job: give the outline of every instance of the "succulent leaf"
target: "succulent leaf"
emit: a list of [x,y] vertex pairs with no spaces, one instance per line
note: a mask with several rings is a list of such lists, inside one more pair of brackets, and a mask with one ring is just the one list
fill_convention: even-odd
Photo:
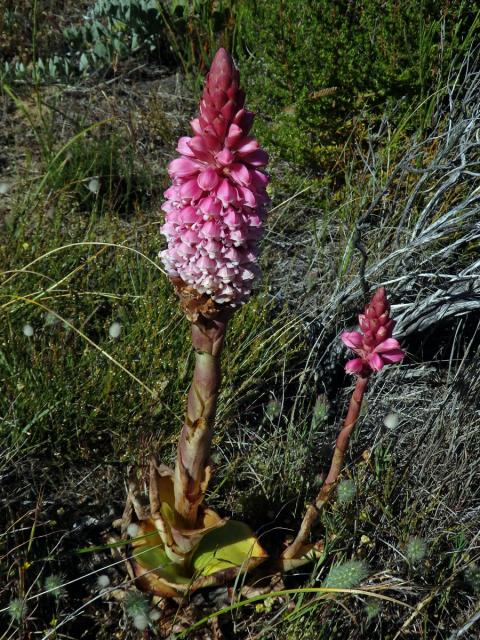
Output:
[[268,557],[248,526],[242,523],[223,519],[214,511],[203,506],[199,509],[195,529],[188,528],[173,506],[174,497],[172,472],[164,468],[152,467],[151,472],[150,492],[151,516],[146,515],[134,523],[136,528],[135,535],[131,542],[132,548],[131,571],[141,589],[165,597],[177,597],[202,587],[223,584],[241,572],[252,568]]
[[241,571],[245,571],[249,568],[258,564],[266,557],[266,553],[259,544],[249,527],[244,523],[230,520],[222,527],[206,534],[193,554],[192,561],[193,568],[205,577],[217,572],[238,567]]

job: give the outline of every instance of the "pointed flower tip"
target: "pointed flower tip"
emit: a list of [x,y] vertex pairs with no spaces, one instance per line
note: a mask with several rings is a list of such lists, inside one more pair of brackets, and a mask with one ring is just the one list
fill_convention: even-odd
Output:
[[345,370],[349,373],[366,376],[375,371],[379,371],[386,365],[401,362],[405,355],[398,340],[392,337],[394,323],[389,317],[390,309],[385,288],[381,286],[375,293],[370,302],[365,308],[364,313],[359,315],[360,331],[343,332],[340,337],[346,346],[353,350],[358,357],[346,363]]
[[[223,75],[225,79],[224,82],[226,82],[226,78],[233,79],[237,71],[233,58],[230,53],[223,48],[217,49],[217,51],[212,61],[208,75],[207,82],[210,89],[212,84],[215,85]],[[219,88],[224,89],[221,85]]]
[[213,59],[210,70],[212,70],[214,67],[226,65],[233,65],[233,59],[230,53],[224,48],[220,47],[217,51]]

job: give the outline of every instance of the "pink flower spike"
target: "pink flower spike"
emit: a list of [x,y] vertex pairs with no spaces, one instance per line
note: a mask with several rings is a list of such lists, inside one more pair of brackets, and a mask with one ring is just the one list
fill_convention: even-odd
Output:
[[232,307],[238,306],[247,300],[251,293],[254,281],[260,274],[257,266],[258,242],[262,234],[266,215],[265,206],[269,201],[266,189],[269,178],[262,168],[269,158],[254,138],[248,136],[255,115],[244,108],[245,94],[239,87],[239,74],[231,57],[224,49],[220,49],[215,56],[206,80],[199,107],[199,115],[191,121],[192,137],[184,136],[178,140],[177,150],[180,155],[169,164],[168,170],[173,183],[165,193],[166,202],[161,207],[168,214],[161,230],[168,242],[168,248],[161,253],[161,258],[170,274],[201,294],[209,296],[215,303]]
[[382,287],[376,291],[371,301],[365,308],[364,313],[359,315],[360,331],[344,332],[340,336],[345,345],[354,351],[358,357],[348,362],[345,368],[347,372],[356,374],[367,378],[373,371],[379,371],[386,365],[402,361],[405,355],[398,340],[391,336],[395,322],[390,319],[390,306],[387,299],[385,289]]

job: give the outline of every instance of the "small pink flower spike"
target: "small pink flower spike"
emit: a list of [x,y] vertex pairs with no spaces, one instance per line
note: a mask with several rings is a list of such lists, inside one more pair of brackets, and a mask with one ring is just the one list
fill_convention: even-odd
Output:
[[399,362],[406,356],[397,339],[392,337],[392,333],[395,322],[389,317],[390,311],[390,306],[388,302],[385,289],[381,287],[375,293],[370,303],[366,305],[364,313],[359,315],[360,331],[343,332],[340,337],[346,346],[353,350],[358,357],[347,362],[345,369],[348,373],[356,374],[362,377],[367,377],[374,371],[380,371],[385,365]]
[[263,169],[269,159],[256,140],[248,135],[255,115],[244,108],[245,93],[239,88],[239,74],[229,53],[222,48],[217,51],[208,74],[199,107],[199,116],[191,122],[193,136],[180,138],[177,148],[180,156],[169,164],[169,172],[173,183],[164,194],[167,199],[162,208],[166,213],[165,223],[161,229],[168,242],[168,247],[160,255],[169,275],[199,293],[208,295],[215,303],[234,307],[246,301],[251,294],[253,282],[261,274],[257,264],[258,244],[266,214],[268,176]]

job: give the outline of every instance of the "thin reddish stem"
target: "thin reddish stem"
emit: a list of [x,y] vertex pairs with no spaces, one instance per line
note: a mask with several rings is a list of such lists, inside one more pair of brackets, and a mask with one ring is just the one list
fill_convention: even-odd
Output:
[[364,395],[368,383],[369,377],[359,377],[352,395],[346,417],[341,430],[337,438],[330,468],[324,483],[314,503],[309,505],[296,538],[283,553],[283,558],[290,559],[298,557],[309,537],[312,528],[315,524],[322,510],[327,503],[340,474],[343,464],[345,454],[349,443],[350,437],[359,416]]

